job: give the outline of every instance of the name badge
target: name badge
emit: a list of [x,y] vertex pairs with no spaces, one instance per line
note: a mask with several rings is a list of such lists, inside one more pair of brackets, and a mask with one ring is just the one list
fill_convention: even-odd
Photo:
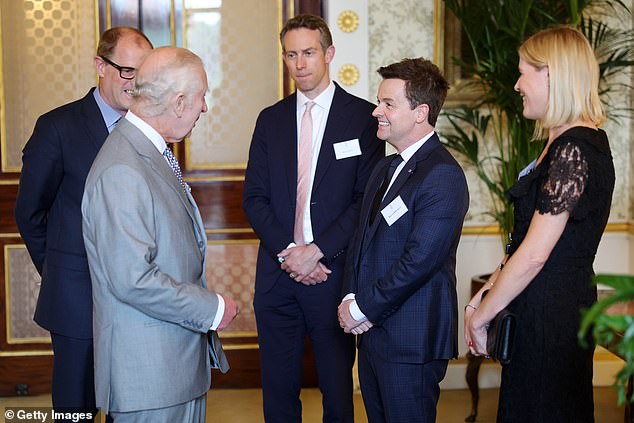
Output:
[[389,227],[390,226],[406,213],[409,210],[399,195],[382,210],[380,211]]
[[520,172],[518,176],[518,180],[524,176],[532,172],[534,169],[535,168],[537,159],[536,159],[532,162],[521,171]]
[[333,144],[334,149],[336,158],[338,160],[361,155],[362,154],[360,149],[359,140],[357,139],[351,139],[353,140],[344,141]]

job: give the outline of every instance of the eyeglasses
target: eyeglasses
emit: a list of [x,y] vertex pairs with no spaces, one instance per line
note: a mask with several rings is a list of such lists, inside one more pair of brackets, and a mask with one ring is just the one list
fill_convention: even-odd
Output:
[[100,58],[113,67],[119,71],[119,75],[122,79],[131,80],[135,78],[136,69],[132,67],[127,67],[121,66],[102,56],[99,56]]

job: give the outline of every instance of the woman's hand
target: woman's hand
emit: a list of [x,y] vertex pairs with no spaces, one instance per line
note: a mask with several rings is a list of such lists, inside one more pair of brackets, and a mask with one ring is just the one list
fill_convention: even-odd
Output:
[[486,346],[487,344],[487,322],[481,322],[478,315],[478,311],[474,310],[470,315],[467,323],[467,313],[465,313],[465,339],[467,340],[471,353],[478,356],[482,355],[486,356],[488,355]]

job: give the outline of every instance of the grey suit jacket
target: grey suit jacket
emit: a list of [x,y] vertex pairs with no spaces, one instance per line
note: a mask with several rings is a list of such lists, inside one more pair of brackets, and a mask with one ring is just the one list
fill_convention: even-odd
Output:
[[[210,387],[210,363],[207,331],[211,326],[218,307],[218,297],[206,288],[205,271],[206,236],[197,206],[189,193],[185,193],[167,162],[147,137],[126,119],[122,119],[104,144],[89,173],[82,202],[83,230],[93,288],[93,315],[95,358],[95,381],[97,406],[104,412],[114,411],[125,412],[166,407],[191,400],[204,394]],[[221,360],[226,369],[226,361],[220,348]]]

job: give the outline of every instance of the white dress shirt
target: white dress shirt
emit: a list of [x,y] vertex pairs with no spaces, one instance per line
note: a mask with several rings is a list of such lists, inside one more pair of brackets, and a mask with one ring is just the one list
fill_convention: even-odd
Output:
[[[312,152],[311,171],[309,192],[312,192],[315,172],[328,116],[334,95],[335,91],[335,85],[331,80],[329,86],[313,100],[305,96],[301,91],[297,90],[297,111],[296,115],[297,123],[297,141],[299,144],[299,139],[301,127],[301,119],[306,107],[306,103],[310,101],[315,103],[311,111],[313,125],[312,142]],[[304,216],[304,240],[308,244],[314,241],[311,222],[310,209],[310,203],[311,199],[308,195]]]

